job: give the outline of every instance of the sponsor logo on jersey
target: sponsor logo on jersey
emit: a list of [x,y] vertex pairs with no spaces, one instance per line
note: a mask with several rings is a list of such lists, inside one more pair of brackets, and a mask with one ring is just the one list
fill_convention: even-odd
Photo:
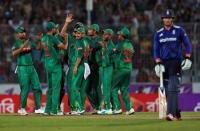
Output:
[[173,37],[167,38],[169,37],[161,39],[159,41],[160,43],[167,42],[172,42],[177,40],[177,38]]

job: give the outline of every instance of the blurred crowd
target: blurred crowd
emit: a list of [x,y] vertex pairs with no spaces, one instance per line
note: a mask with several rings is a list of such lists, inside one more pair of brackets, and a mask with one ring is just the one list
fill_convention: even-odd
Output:
[[[152,55],[152,37],[154,32],[161,27],[161,13],[167,8],[173,9],[176,15],[175,20],[176,23],[186,23],[186,31],[193,40],[193,24],[200,22],[200,0],[192,0],[188,1],[182,0],[94,0],[93,10],[91,13],[91,17],[92,23],[98,23],[103,28],[109,27],[117,31],[121,26],[125,25],[129,27],[131,31],[131,40],[133,41],[136,52],[133,59],[134,64],[133,79],[134,82],[156,82],[157,80],[154,73],[153,66],[154,68],[154,63]],[[67,14],[71,12],[74,16],[74,21],[80,21],[86,24],[87,22],[86,0],[0,0],[0,83],[17,82],[16,75],[14,74],[15,66],[15,59],[12,58],[11,53],[11,48],[15,40],[14,29],[21,24],[29,32],[29,36],[34,39],[37,33],[44,32],[46,31],[46,23],[51,20],[62,25]],[[41,81],[44,82],[44,73],[40,59],[40,55],[38,51],[34,51],[33,54],[37,70]],[[200,31],[197,27],[197,32]]]

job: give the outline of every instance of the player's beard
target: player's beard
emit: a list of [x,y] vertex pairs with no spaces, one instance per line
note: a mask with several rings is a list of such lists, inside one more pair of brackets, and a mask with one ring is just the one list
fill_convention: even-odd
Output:
[[102,39],[105,41],[106,42],[110,41],[109,40],[109,38],[106,37]]
[[54,37],[57,33],[58,32],[53,32]]
[[25,40],[27,39],[27,36],[26,35],[22,35],[20,38],[20,39]]

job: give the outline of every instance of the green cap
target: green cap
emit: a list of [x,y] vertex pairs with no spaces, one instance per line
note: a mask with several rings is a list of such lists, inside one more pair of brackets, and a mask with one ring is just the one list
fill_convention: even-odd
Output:
[[16,28],[15,31],[17,33],[21,33],[25,32],[25,29],[22,27],[20,26]]
[[103,32],[104,34],[108,34],[113,35],[114,34],[113,30],[108,28],[108,29],[103,30]]
[[100,28],[98,24],[93,24],[88,28],[91,29],[92,29],[96,31],[97,32],[101,31],[100,30]]
[[130,32],[128,28],[127,27],[123,27],[120,31],[117,32],[117,34],[120,34],[126,37],[128,37],[130,34]]
[[74,30],[77,32],[84,33],[85,33],[85,28],[84,27],[80,27]]
[[55,28],[56,28],[56,24],[53,22],[48,22],[47,25],[47,30],[49,31]]

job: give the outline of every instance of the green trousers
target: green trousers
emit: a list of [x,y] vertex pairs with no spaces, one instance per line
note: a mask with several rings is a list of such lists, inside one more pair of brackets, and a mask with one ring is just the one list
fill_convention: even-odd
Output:
[[73,66],[69,66],[69,69],[67,75],[67,90],[68,100],[68,104],[70,108],[70,111],[72,109],[71,96],[72,90],[71,92],[72,87],[71,89],[72,82],[73,70]]
[[112,66],[108,66],[106,67],[100,67],[99,70],[100,83],[102,83],[99,85],[102,85],[102,102],[104,105],[104,109],[111,109],[110,103],[111,101],[111,90],[112,78],[113,68]]
[[[68,101],[70,109],[72,109],[73,105],[71,104],[73,103],[71,99],[72,89],[72,82],[73,70],[73,66],[70,66],[69,69],[67,76],[67,85]],[[80,90],[80,94],[81,100],[80,107],[77,108],[80,108],[81,111],[84,110],[85,106],[86,94],[86,89],[89,83],[89,81],[88,81],[89,79],[83,79],[81,85]]]
[[86,90],[89,84],[89,77],[85,80],[84,78],[81,85],[80,94],[81,100],[80,109],[81,111],[85,109],[85,104],[87,93],[86,95]]
[[61,107],[62,101],[64,97],[65,93],[65,71],[63,69],[63,64],[62,66],[62,73],[61,84],[60,95],[59,102],[58,111],[61,111]]
[[55,114],[57,113],[60,99],[61,80],[62,76],[62,70],[61,65],[58,65],[53,68],[47,68],[46,71],[47,78],[48,88],[46,95],[46,102],[45,113],[50,113],[50,112]]
[[131,76],[131,70],[129,69],[123,68],[121,69],[116,69],[113,74],[112,88],[111,93],[112,98],[113,102],[114,109],[117,110],[121,109],[120,102],[118,94],[118,90],[120,90],[124,104],[126,111],[128,111],[132,108],[132,104],[130,103],[130,99],[128,91],[128,88],[130,84]]
[[[81,95],[80,93],[82,84],[84,77],[84,65],[80,64],[82,65],[79,65],[78,70],[76,75],[73,74],[75,73],[72,74],[71,87],[70,91],[71,95],[70,93],[70,98],[71,110],[74,111],[81,110]],[[72,68],[73,70],[73,67]]]
[[25,108],[27,103],[27,99],[30,88],[31,87],[33,91],[35,103],[36,109],[39,109],[40,108],[41,100],[42,90],[39,80],[38,75],[33,65],[29,66],[18,66],[17,68],[17,72],[19,81],[20,89],[21,89],[20,96],[20,100],[21,108]]

